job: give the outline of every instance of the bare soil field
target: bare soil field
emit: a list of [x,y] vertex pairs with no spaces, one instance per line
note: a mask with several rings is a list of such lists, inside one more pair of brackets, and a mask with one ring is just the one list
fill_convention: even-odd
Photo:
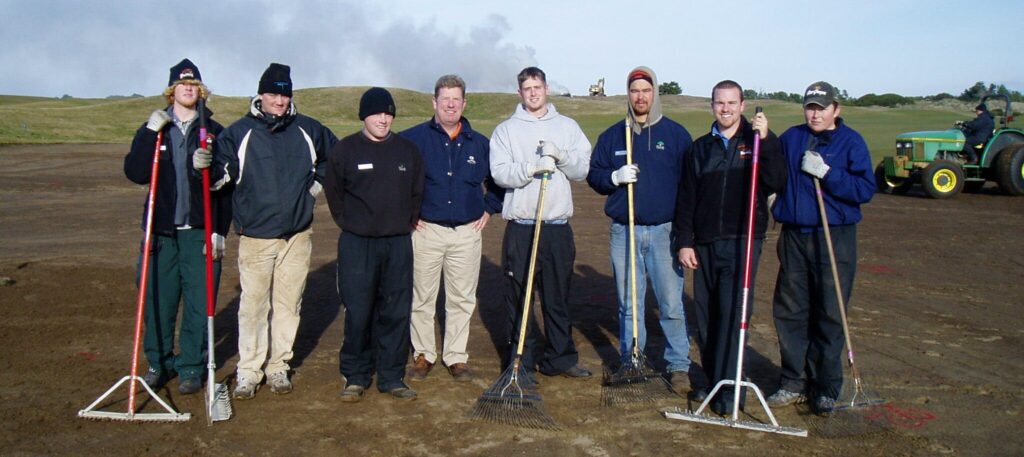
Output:
[[[945,201],[929,200],[916,193],[906,196],[879,195],[864,208],[865,218],[859,227],[859,269],[849,311],[858,363],[867,384],[889,401],[884,411],[885,430],[845,437],[823,437],[821,420],[794,406],[773,410],[781,424],[811,429],[806,439],[664,419],[658,409],[687,405],[686,399],[624,408],[602,408],[599,376],[584,380],[541,377],[540,393],[561,431],[523,429],[470,421],[466,416],[480,394],[499,376],[501,291],[500,244],[504,223],[496,218],[486,229],[479,310],[474,319],[470,341],[471,363],[478,377],[471,383],[457,383],[439,366],[427,380],[411,384],[421,394],[416,402],[396,402],[372,388],[360,404],[341,403],[337,355],[342,339],[344,311],[334,289],[337,231],[323,202],[317,205],[313,258],[293,363],[295,392],[280,397],[263,388],[253,400],[233,402],[234,418],[207,427],[202,395],[179,396],[176,379],[158,393],[179,410],[193,414],[190,422],[153,424],[93,421],[75,415],[130,370],[136,291],[134,282],[145,188],[131,184],[121,173],[126,145],[0,146],[0,335],[0,455],[486,455],[631,456],[691,454],[753,456],[1024,455],[1024,312],[1024,199],[999,195],[993,187]],[[575,186],[577,255],[571,303],[581,362],[596,372],[617,357],[617,315],[607,247],[608,220],[602,212],[603,199],[583,185]],[[746,370],[767,395],[777,388],[779,355],[769,306],[778,265],[773,251],[778,231],[770,231],[757,280]],[[236,319],[239,293],[236,260],[237,237],[230,236],[216,319],[218,378],[230,381],[237,358]],[[655,315],[646,316],[655,354],[661,342]],[[105,410],[124,411],[126,390]],[[750,398],[746,408],[754,418],[765,418]],[[157,411],[157,404],[143,399],[144,411]]]

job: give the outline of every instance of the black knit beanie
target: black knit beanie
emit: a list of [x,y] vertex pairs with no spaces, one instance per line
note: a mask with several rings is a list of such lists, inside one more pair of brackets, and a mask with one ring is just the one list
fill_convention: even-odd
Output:
[[178,82],[186,80],[192,80],[201,82],[201,76],[198,67],[187,58],[170,68],[168,87],[174,86]]
[[270,93],[283,95],[288,97],[292,97],[292,82],[290,76],[290,67],[279,63],[271,63],[260,78],[258,90],[258,94]]
[[396,116],[396,106],[391,94],[386,89],[378,87],[372,87],[363,94],[360,101],[359,110],[359,119],[363,120],[368,116],[380,113],[385,113]]

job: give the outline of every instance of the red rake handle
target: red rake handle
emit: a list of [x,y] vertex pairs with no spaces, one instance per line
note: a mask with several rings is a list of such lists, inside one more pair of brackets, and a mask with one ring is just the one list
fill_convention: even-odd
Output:
[[145,302],[150,273],[149,266],[152,238],[153,219],[158,179],[159,164],[163,135],[162,131],[157,133],[151,170],[150,186],[147,205],[139,284],[137,299],[137,306],[135,332],[133,346],[131,370],[132,380],[129,387],[129,395],[128,414],[134,414],[136,402],[136,384],[134,380],[138,374],[138,358],[141,340]]
[[[203,168],[202,174],[203,212],[204,219],[205,245],[206,299],[208,317],[214,316],[215,309],[213,253],[212,236],[213,232],[212,223],[212,209],[210,189],[210,175],[209,168]],[[201,96],[198,105],[199,127],[200,148],[208,149],[208,134],[205,113],[205,101]]]

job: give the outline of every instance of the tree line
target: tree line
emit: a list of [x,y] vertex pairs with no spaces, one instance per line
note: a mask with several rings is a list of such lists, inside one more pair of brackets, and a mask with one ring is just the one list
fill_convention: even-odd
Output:
[[[943,92],[938,94],[927,96],[912,96],[908,97],[893,93],[878,94],[869,93],[859,97],[850,97],[847,91],[836,87],[839,98],[845,105],[856,106],[874,106],[890,107],[913,104],[918,101],[939,101],[949,99],[955,99],[967,102],[974,102],[980,100],[986,94],[1007,95],[1013,102],[1024,102],[1024,93],[1016,90],[1010,90],[1003,84],[987,83],[980,81],[967,88],[958,96]],[[747,89],[743,91],[744,99],[760,99],[785,101],[800,103],[804,97],[800,94],[781,91],[769,92]],[[682,90],[678,83],[674,81],[659,84],[659,94],[681,94]]]

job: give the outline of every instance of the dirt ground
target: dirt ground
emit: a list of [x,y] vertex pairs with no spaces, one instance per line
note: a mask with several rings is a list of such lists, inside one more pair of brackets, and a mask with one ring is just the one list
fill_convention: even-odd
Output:
[[[401,404],[372,389],[358,405],[341,403],[337,355],[342,340],[343,312],[335,293],[334,266],[338,231],[322,202],[317,209],[313,257],[293,363],[295,391],[283,397],[262,389],[254,400],[234,403],[234,418],[207,427],[202,395],[180,396],[175,380],[159,393],[192,419],[184,423],[128,423],[85,420],[75,415],[130,370],[136,291],[133,281],[145,188],[131,184],[120,171],[126,145],[0,146],[0,370],[0,455],[82,454],[155,455],[562,455],[608,456],[684,454],[696,451],[712,455],[1023,455],[1024,363],[1022,359],[1024,280],[1024,199],[998,195],[993,188],[943,201],[911,196],[878,195],[864,210],[865,218],[859,227],[859,269],[850,311],[854,343],[865,383],[889,401],[883,413],[884,430],[846,437],[823,437],[821,421],[792,406],[773,411],[783,425],[811,429],[808,439],[664,419],[658,408],[687,405],[685,400],[615,409],[600,407],[600,379],[542,378],[539,392],[562,431],[521,429],[470,421],[466,415],[482,391],[499,375],[498,312],[503,285],[499,268],[502,221],[496,220],[486,228],[479,311],[474,319],[470,341],[471,363],[478,377],[471,383],[455,383],[442,369],[411,385],[420,392],[419,401]],[[616,356],[617,326],[602,199],[583,185],[576,185],[574,226],[578,253],[571,301],[581,362],[596,372]],[[773,231],[758,273],[747,371],[768,395],[777,388],[779,355],[769,307],[777,269]],[[238,238],[231,236],[216,316],[218,379],[230,379],[237,357],[235,334],[239,289],[235,255]],[[652,346],[660,344],[655,316],[648,315]],[[105,410],[124,411],[126,391],[113,395],[120,401]],[[764,420],[754,401],[747,401],[749,413]],[[157,411],[154,401],[144,401],[145,411]]]

